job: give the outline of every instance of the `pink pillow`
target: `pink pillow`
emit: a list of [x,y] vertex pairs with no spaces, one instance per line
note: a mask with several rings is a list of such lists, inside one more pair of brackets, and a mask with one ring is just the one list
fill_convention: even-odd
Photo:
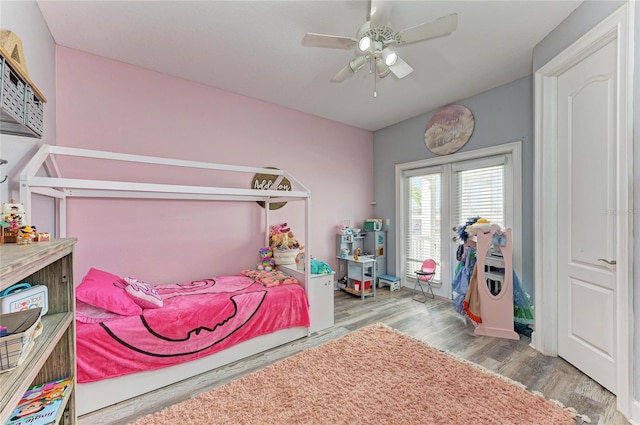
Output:
[[76,300],[122,315],[130,316],[142,314],[142,308],[137,304],[133,300],[127,293],[124,288],[126,284],[120,277],[94,268],[91,268],[80,284],[76,288]]
[[133,277],[127,277],[124,279],[127,284],[125,290],[134,301],[142,308],[159,308],[163,306],[163,301],[157,292],[155,286],[143,281],[137,279]]

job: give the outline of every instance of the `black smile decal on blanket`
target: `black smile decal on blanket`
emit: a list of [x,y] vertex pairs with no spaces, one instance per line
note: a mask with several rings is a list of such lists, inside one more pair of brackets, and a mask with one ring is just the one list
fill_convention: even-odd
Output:
[[[212,327],[202,326],[192,329],[182,338],[170,338],[156,333],[148,324],[143,315],[138,316],[139,322],[134,325],[143,328],[150,334],[150,338],[139,338],[135,341],[125,335],[117,335],[115,331],[110,328],[108,322],[99,323],[115,341],[137,352],[151,356],[160,357],[170,357],[190,355],[207,349],[225,340],[249,322],[262,305],[267,291],[255,291],[232,296],[229,301],[233,303],[233,313],[226,318]],[[135,335],[134,331],[129,335]]]

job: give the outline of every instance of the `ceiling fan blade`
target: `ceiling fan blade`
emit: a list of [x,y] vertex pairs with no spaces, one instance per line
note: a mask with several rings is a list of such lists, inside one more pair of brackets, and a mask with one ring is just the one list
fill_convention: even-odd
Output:
[[399,79],[401,79],[405,77],[415,70],[403,60],[399,57],[397,57],[396,62],[392,65],[388,67],[394,75]]
[[451,34],[457,27],[458,15],[454,13],[425,23],[414,26],[398,32],[396,36],[395,44],[407,44],[431,39]]
[[370,23],[371,28],[381,28],[385,26],[389,23],[391,11],[393,3],[391,1],[377,0],[371,0],[370,3],[369,13],[367,19]]
[[305,46],[316,47],[334,48],[345,49],[351,49],[357,44],[357,40],[347,37],[328,35],[312,33],[307,33],[304,37],[301,44]]
[[345,80],[354,74],[349,65],[348,63],[347,65],[338,72],[331,80],[331,82],[341,82]]

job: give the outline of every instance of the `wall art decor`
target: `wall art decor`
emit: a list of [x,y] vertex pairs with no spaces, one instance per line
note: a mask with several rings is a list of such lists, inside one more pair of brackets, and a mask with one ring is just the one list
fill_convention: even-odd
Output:
[[[265,174],[255,174],[252,180],[251,187],[252,189],[271,190],[291,191],[291,183],[285,176],[277,187],[273,187],[274,183],[278,176],[279,175]],[[282,208],[287,202],[276,202],[269,204],[269,210],[276,210]],[[256,201],[261,207],[265,208],[265,203],[262,201]],[[274,167],[264,167],[271,169],[278,169]]]
[[474,127],[474,117],[470,110],[464,106],[455,104],[446,106],[439,110],[428,122],[425,132],[425,143],[427,148],[436,155],[445,155],[453,153],[457,151],[465,145],[473,133]]

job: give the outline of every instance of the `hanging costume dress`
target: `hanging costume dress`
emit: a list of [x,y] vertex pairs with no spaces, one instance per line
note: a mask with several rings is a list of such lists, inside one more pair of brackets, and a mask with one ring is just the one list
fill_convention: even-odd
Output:
[[[456,268],[455,276],[452,282],[453,298],[453,303],[457,312],[464,316],[466,316],[476,323],[481,323],[479,304],[476,294],[477,288],[477,274],[475,273],[476,259],[476,251],[474,247],[467,247],[464,255]],[[534,320],[533,315],[533,310],[528,296],[524,290],[518,277],[514,270],[513,275],[513,292],[514,314],[514,323],[525,326],[533,324]]]

